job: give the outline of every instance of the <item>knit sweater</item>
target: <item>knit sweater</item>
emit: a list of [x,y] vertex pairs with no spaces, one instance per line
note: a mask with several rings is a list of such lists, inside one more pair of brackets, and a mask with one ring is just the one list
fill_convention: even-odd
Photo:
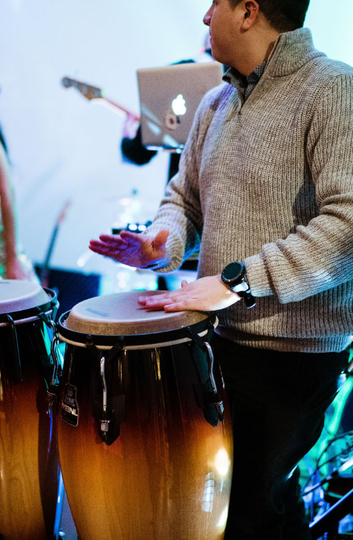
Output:
[[163,228],[170,229],[166,258],[159,266],[158,271],[168,272],[179,267],[193,250],[200,248],[198,277],[220,274],[225,265],[235,260],[244,261],[251,290],[256,299],[256,307],[247,310],[243,300],[217,313],[220,321],[217,331],[224,337],[247,346],[286,351],[317,352],[342,351],[353,340],[353,246],[353,68],[340,62],[331,60],[314,48],[310,31],[305,28],[279,35],[263,75],[245,104],[238,89],[239,81],[236,71],[230,70],[225,77],[226,83],[212,90],[205,96],[196,114],[192,130],[182,156],[178,174],[170,183],[153,224],[147,233],[154,234]]

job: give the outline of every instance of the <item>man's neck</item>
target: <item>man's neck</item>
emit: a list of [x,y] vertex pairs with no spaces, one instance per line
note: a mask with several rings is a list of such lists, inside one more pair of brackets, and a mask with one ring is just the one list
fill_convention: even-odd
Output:
[[276,44],[279,36],[279,33],[274,30],[264,35],[260,35],[257,39],[253,39],[249,45],[246,54],[243,55],[237,66],[234,66],[240,73],[246,77],[250,75],[254,70],[258,66],[268,59]]

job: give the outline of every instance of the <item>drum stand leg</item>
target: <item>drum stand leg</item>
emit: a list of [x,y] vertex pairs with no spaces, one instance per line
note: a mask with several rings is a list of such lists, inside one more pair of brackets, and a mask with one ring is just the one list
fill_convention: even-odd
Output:
[[353,489],[352,489],[326,512],[316,521],[310,525],[311,535],[313,540],[319,538],[325,534],[323,533],[328,533],[328,539],[333,540],[340,538],[346,538],[348,534],[338,535],[338,522],[353,511]]
[[58,540],[66,535],[61,534],[62,531],[60,526],[61,522],[62,515],[63,509],[63,501],[65,492],[64,487],[62,474],[60,470],[59,476],[58,493],[56,511],[54,526],[54,530],[53,539]]

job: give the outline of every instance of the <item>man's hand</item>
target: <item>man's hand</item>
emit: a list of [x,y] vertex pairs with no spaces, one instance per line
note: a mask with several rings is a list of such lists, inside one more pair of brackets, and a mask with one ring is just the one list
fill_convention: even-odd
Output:
[[149,236],[142,234],[125,231],[121,231],[120,235],[101,235],[99,240],[91,240],[89,247],[92,251],[99,254],[113,259],[118,262],[134,267],[142,268],[160,262],[165,256],[165,245],[169,234],[169,230],[162,230],[154,237]]
[[154,310],[164,310],[168,312],[189,310],[206,311],[212,311],[226,308],[240,300],[240,297],[223,283],[220,275],[201,278],[189,284],[183,280],[181,289],[163,294],[141,297],[138,302],[147,309]]
[[123,127],[123,137],[125,138],[134,139],[136,135],[138,127],[138,121],[136,115],[132,114],[128,114],[125,120]]

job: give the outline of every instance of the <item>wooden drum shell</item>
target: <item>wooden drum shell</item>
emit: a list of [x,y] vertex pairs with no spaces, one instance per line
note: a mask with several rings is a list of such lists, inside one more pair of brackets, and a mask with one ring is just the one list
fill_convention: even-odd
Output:
[[63,420],[59,420],[59,454],[66,492],[79,538],[86,540],[221,540],[224,535],[231,486],[232,464],[232,432],[230,416],[220,374],[216,366],[214,373],[218,390],[225,405],[225,418],[215,426],[205,419],[205,411],[200,407],[207,377],[207,360],[204,352],[193,340],[182,343],[120,351],[110,358],[107,369],[108,395],[114,396],[121,432],[110,445],[103,442],[99,430],[99,412],[96,406],[100,397],[99,361],[94,353],[80,344],[67,343],[62,384],[63,395],[67,384],[76,389],[76,407],[79,414],[76,428]]
[[47,390],[45,378],[50,372],[49,358],[51,338],[43,321],[38,320],[16,325],[21,365],[22,381],[18,380],[13,371],[13,352],[9,340],[9,330],[7,326],[0,328],[0,499],[0,535],[5,540],[52,540],[53,536],[58,490],[59,463],[56,430],[56,417],[53,411],[48,411]]

